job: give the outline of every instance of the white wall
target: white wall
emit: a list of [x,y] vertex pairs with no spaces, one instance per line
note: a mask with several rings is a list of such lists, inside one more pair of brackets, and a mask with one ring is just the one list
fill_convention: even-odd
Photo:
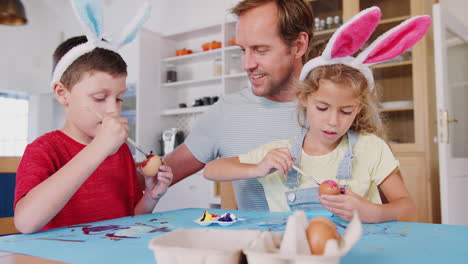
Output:
[[468,27],[468,18],[466,14],[468,10],[468,1],[466,0],[442,0],[443,4],[447,6],[448,9],[454,16]]

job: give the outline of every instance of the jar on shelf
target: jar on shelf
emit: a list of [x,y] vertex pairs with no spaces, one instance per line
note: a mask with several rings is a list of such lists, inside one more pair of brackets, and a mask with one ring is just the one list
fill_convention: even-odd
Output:
[[241,58],[240,54],[232,54],[229,61],[229,74],[236,74],[241,72],[242,71]]
[[222,63],[221,58],[216,58],[213,62],[213,75],[216,76],[221,76],[222,74]]
[[172,64],[168,64],[166,70],[166,83],[178,82],[177,81],[177,73],[175,65]]

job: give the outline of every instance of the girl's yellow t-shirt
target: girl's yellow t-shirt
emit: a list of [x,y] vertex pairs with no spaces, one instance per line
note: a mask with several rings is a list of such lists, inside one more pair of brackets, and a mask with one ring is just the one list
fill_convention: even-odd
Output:
[[[353,148],[354,157],[352,161],[352,178],[347,180],[348,188],[355,193],[374,203],[382,204],[377,186],[393,171],[399,167],[399,163],[384,140],[372,134],[359,134],[358,140]],[[331,152],[325,155],[319,156],[311,156],[302,151],[300,166],[305,173],[311,176],[319,182],[327,180],[332,180],[344,185],[346,180],[340,180],[336,179],[339,164],[348,148],[348,140],[347,136],[343,136],[342,140],[336,148]],[[258,179],[263,186],[270,210],[271,211],[290,211],[286,198],[284,193],[289,190],[316,187],[318,186],[305,177],[301,177],[300,184],[298,187],[292,189],[284,185],[286,178],[277,171]],[[239,158],[241,163],[257,164],[266,156],[269,151],[276,148],[287,147],[291,150],[294,138],[290,139],[280,140],[261,145],[256,149],[248,153],[240,155]]]

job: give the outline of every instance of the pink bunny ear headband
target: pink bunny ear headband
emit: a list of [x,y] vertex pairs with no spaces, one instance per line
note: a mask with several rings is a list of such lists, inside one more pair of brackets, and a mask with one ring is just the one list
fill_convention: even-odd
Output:
[[320,66],[336,64],[343,64],[359,70],[365,77],[371,90],[374,88],[374,82],[373,75],[370,66],[394,58],[406,51],[421,39],[425,34],[431,24],[431,19],[428,15],[416,16],[408,19],[397,26],[391,29],[379,37],[355,58],[351,56],[367,41],[379,23],[381,16],[381,10],[377,7],[370,7],[360,12],[343,25],[332,35],[321,56],[315,58],[309,61],[304,65],[300,75],[300,81],[304,80],[312,69]]
[[108,42],[101,40],[104,34],[103,29],[103,20],[102,7],[99,0],[71,0],[72,6],[78,19],[86,33],[87,42],[76,46],[69,50],[58,62],[53,73],[51,84],[52,87],[55,82],[59,82],[63,74],[71,64],[81,56],[92,51],[96,48],[101,48],[113,51],[115,52],[123,46],[131,42],[136,36],[139,30],[149,17],[150,13],[150,4],[146,1],[138,11],[136,15],[123,29],[117,37],[117,38]]

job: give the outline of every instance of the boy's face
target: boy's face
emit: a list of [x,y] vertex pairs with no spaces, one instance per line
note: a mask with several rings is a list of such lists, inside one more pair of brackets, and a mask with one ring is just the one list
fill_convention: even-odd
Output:
[[339,142],[339,140],[350,128],[361,108],[360,106],[359,99],[355,94],[354,90],[346,85],[323,79],[319,81],[319,87],[317,91],[308,96],[306,102],[301,102],[307,110],[307,118],[310,123],[310,127],[309,134],[315,139],[314,143],[334,149]]
[[70,90],[63,91],[58,100],[65,107],[66,115],[66,120],[64,130],[67,134],[79,142],[87,145],[95,136],[101,121],[94,111],[98,112],[101,116],[112,115],[120,116],[124,93],[126,92],[126,74],[113,76],[105,72],[97,71],[92,73],[85,73],[81,80],[73,86]]

